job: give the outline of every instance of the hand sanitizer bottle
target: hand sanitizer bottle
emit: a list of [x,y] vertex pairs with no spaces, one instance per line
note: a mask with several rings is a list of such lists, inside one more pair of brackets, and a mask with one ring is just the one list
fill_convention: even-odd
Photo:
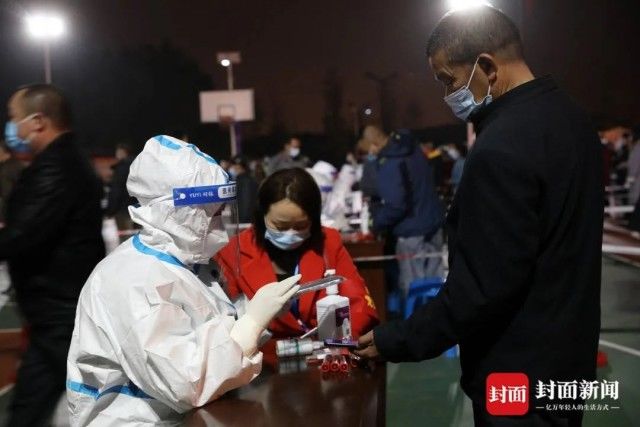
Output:
[[318,336],[320,340],[331,339],[351,339],[351,324],[349,299],[344,296],[338,295],[338,285],[333,285],[326,288],[327,296],[321,299],[316,302],[316,309],[318,328]]

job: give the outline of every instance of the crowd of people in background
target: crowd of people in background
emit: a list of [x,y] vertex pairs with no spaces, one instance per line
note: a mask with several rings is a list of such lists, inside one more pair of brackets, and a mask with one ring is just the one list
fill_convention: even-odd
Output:
[[[326,224],[338,228],[348,227],[348,219],[340,216],[357,214],[364,202],[372,215],[372,232],[386,233],[398,240],[397,254],[439,250],[445,240],[439,226],[460,182],[468,149],[467,143],[462,141],[421,141],[414,139],[410,132],[402,130],[387,134],[380,126],[370,125],[362,130],[361,137],[348,152],[344,163],[337,168],[320,158],[315,162],[305,155],[302,139],[296,135],[285,139],[280,152],[261,158],[251,158],[241,155],[228,159],[218,159],[219,164],[238,185],[238,207],[239,219],[242,224],[251,224],[259,186],[270,175],[280,170],[294,168],[306,169],[314,178],[322,193],[324,207],[323,219]],[[640,148],[638,131],[619,125],[600,131],[603,148],[605,183],[609,192],[605,204],[611,206],[629,205],[635,207],[634,212],[617,216],[634,232],[640,232]],[[115,161],[105,184],[105,195],[103,200],[104,216],[114,220],[121,237],[127,236],[135,229],[127,208],[137,202],[126,193],[126,183],[130,165],[136,155],[128,144],[117,144],[114,157]],[[0,223],[4,221],[4,204],[24,165],[4,141],[0,141]],[[423,219],[415,231],[407,231],[397,225],[408,218],[398,219],[406,209],[412,209]],[[407,192],[422,199],[409,201],[398,188],[409,188],[422,180],[426,183],[423,193]],[[356,210],[347,209],[344,202],[357,192]],[[421,244],[407,243],[410,236],[428,236]],[[441,267],[433,267],[434,260],[426,271],[441,274]],[[409,159],[420,159],[422,163],[411,169]],[[389,196],[396,200],[397,206],[393,208]],[[412,176],[415,171],[425,176],[419,178]],[[421,275],[423,271],[409,276]]]
[[600,138],[603,146],[604,180],[607,192],[606,205],[610,207],[625,206],[633,206],[633,211],[629,213],[612,214],[613,218],[630,229],[635,236],[640,237],[640,125],[633,129],[622,126],[613,126],[600,132]]
[[[376,235],[384,235],[395,242],[394,252],[400,259],[407,254],[440,251],[446,241],[441,228],[446,209],[454,196],[461,179],[468,147],[464,141],[418,141],[407,129],[388,133],[379,126],[369,125],[362,130],[361,137],[348,152],[344,164],[335,166],[321,159],[314,162],[305,154],[302,138],[294,136],[285,139],[280,152],[261,158],[251,158],[241,155],[228,159],[219,159],[218,163],[238,185],[238,214],[240,223],[248,225],[253,222],[259,185],[270,175],[281,170],[293,168],[307,169],[318,185],[323,199],[323,224],[345,230],[350,229],[350,220],[359,216],[365,205],[370,223],[365,229]],[[638,131],[619,126],[601,131],[600,136],[603,143],[605,182],[609,191],[605,204],[611,206],[629,205],[635,207],[634,212],[617,216],[634,232],[640,232],[640,147]],[[128,208],[137,202],[126,191],[127,176],[135,154],[128,144],[117,144],[115,152],[115,162],[111,167],[110,179],[106,182],[103,203],[105,217],[114,220],[120,235],[114,239],[119,242],[134,232],[135,226],[130,218]],[[24,164],[14,156],[13,152],[3,141],[0,145],[0,223],[4,218],[4,204]],[[443,275],[443,267],[439,259],[433,258],[426,261],[400,262],[398,288],[405,293],[409,282],[417,277]]]

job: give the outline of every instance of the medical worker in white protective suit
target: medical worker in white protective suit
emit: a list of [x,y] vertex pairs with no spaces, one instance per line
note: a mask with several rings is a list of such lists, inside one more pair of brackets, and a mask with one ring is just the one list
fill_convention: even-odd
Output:
[[246,314],[236,320],[234,307],[216,282],[209,288],[194,275],[194,266],[207,261],[229,241],[222,223],[221,210],[235,199],[235,187],[215,161],[192,145],[168,136],[158,136],[147,141],[144,149],[132,164],[127,184],[130,195],[137,198],[141,205],[129,208],[133,221],[143,227],[140,233],[122,244],[96,267],[83,289],[79,301],[68,362],[67,392],[72,425],[114,426],[163,424],[181,413],[205,404],[232,389],[249,383],[261,370],[262,354],[256,350],[259,335],[299,288],[297,276],[263,287],[246,306]]
[[322,200],[322,210],[321,217],[322,225],[340,230],[347,229],[349,226],[347,215],[351,213],[353,198],[353,192],[351,189],[356,180],[356,170],[352,165],[348,164],[344,165],[338,174],[337,169],[329,163],[324,161],[317,161],[312,168],[306,170],[313,177],[321,192]]

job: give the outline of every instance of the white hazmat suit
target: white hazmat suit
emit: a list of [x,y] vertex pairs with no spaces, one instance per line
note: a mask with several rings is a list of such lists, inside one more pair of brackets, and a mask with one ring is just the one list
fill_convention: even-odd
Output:
[[[262,353],[256,351],[258,337],[270,320],[288,301],[297,289],[298,276],[267,286],[248,303],[246,314],[236,321],[234,307],[217,283],[208,288],[193,272],[194,264],[205,263],[228,241],[220,215],[226,195],[235,197],[235,191],[228,193],[228,177],[215,161],[192,145],[168,136],[159,136],[148,140],[143,151],[132,164],[127,185],[129,193],[138,199],[141,205],[129,208],[133,221],[143,227],[140,233],[122,244],[96,267],[84,287],[79,300],[68,362],[67,393],[72,425],[120,426],[165,424],[175,419],[177,414],[205,404],[229,390],[247,384],[261,371]],[[202,188],[224,188],[224,197],[213,194],[218,203],[177,206],[172,191],[178,188]]]

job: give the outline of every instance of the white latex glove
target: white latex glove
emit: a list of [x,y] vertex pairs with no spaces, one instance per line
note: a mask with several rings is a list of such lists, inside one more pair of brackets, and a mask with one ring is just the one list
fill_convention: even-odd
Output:
[[260,288],[248,303],[246,309],[246,314],[252,318],[256,324],[265,329],[272,319],[277,316],[284,306],[288,304],[290,300],[300,287],[297,283],[300,279],[302,275],[296,275],[279,282],[268,284]]
[[235,324],[230,333],[231,338],[240,346],[245,356],[250,357],[257,351],[258,341],[262,332],[273,318],[287,305],[300,286],[296,284],[300,279],[302,275],[296,275],[279,282],[268,284],[259,289],[254,296],[246,305],[246,313]]

